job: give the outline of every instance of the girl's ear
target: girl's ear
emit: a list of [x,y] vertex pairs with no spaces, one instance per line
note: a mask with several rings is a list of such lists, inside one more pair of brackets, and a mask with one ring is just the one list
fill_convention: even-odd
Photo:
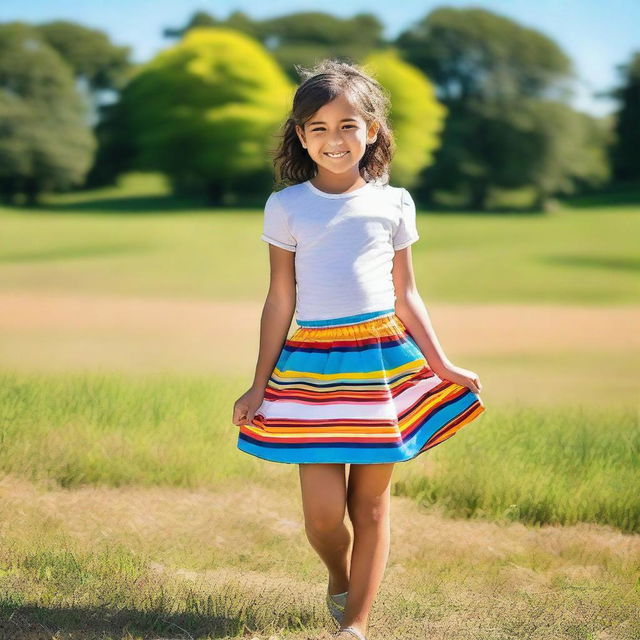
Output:
[[368,132],[368,137],[367,144],[371,144],[375,142],[377,138],[377,133],[379,129],[379,124],[377,121],[373,121],[369,127]]
[[304,134],[301,129],[299,125],[295,125],[295,130],[301,143],[304,149],[305,148],[306,150],[306,144],[304,140]]

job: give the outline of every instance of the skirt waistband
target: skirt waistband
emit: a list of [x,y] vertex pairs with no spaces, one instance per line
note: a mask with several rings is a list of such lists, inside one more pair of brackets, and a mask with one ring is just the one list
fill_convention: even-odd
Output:
[[297,324],[302,327],[323,327],[348,325],[355,324],[376,318],[391,315],[395,312],[394,308],[388,309],[334,318],[318,320],[296,320]]

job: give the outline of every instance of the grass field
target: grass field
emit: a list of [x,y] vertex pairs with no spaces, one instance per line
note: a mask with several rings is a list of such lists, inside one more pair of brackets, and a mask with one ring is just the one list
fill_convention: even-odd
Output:
[[[3,408],[2,441],[0,468],[14,475],[75,489],[85,484],[114,486],[133,485],[214,489],[248,480],[276,486],[295,480],[294,465],[275,465],[237,452],[234,425],[230,425],[229,399],[237,389],[217,378],[159,377],[155,380],[83,374],[56,376],[1,376],[0,404]],[[437,503],[451,516],[517,520],[530,524],[593,522],[619,527],[622,531],[640,533],[640,496],[638,455],[640,439],[636,413],[629,408],[557,410],[553,413],[533,408],[503,409],[498,406],[474,425],[456,435],[452,441],[415,460],[395,466],[395,494],[409,496],[426,505]]]
[[[2,238],[0,246],[0,291],[13,290],[116,294],[253,302],[263,297],[268,280],[266,244],[260,239],[262,210],[215,210],[203,208],[162,207],[164,188],[152,177],[131,177],[121,189],[54,197],[44,210],[1,210]],[[417,281],[423,296],[431,302],[559,304],[639,304],[640,286],[637,276],[640,266],[636,240],[640,233],[638,206],[627,206],[562,209],[552,214],[450,214],[418,213],[418,228],[422,239],[412,246]]]
[[[209,638],[320,638],[329,620],[321,602],[327,574],[304,538],[296,466],[272,464],[236,451],[237,428],[230,423],[232,402],[250,382],[257,351],[259,312],[268,281],[267,246],[260,240],[261,210],[211,210],[169,198],[158,176],[131,175],[117,188],[51,197],[41,210],[0,209],[0,639]],[[502,640],[638,640],[640,631],[640,446],[638,366],[640,205],[580,200],[551,214],[418,214],[421,239],[413,249],[418,285],[448,356],[480,374],[487,413],[441,446],[393,470],[392,555],[372,617],[371,638]]]
[[[246,482],[213,491],[146,487],[91,487],[45,490],[9,476],[0,483],[0,517],[3,523],[0,551],[0,638],[102,639],[107,638],[247,638],[301,640],[326,638],[331,625],[323,604],[327,575],[304,536],[299,494],[288,480],[276,487]],[[395,496],[392,501],[390,558],[382,585],[372,610],[370,639],[488,640],[592,640],[606,638],[633,640],[639,636],[637,571],[640,560],[639,539],[601,525],[527,527],[522,524],[450,519],[435,509],[426,510],[408,498]]]

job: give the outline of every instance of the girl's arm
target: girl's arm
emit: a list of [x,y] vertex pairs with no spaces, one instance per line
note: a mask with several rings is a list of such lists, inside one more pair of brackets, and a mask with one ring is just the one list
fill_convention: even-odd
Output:
[[395,310],[397,315],[410,332],[416,343],[427,359],[429,366],[437,375],[446,367],[451,365],[440,344],[433,328],[425,305],[417,289],[413,270],[411,248],[410,246],[395,252],[393,263],[393,279],[396,298]]
[[261,316],[259,353],[253,382],[250,388],[234,402],[232,422],[238,426],[251,424],[255,414],[263,400],[266,386],[287,336],[295,310],[296,294],[294,259],[294,252],[269,244],[270,268],[270,285]]
[[417,290],[413,269],[411,247],[409,246],[395,252],[392,273],[396,297],[395,312],[405,326],[424,355],[430,368],[441,378],[450,380],[467,387],[477,393],[482,389],[478,376],[474,372],[454,366],[446,356],[433,328],[426,308],[422,299]]
[[269,244],[270,270],[270,284],[261,316],[259,353],[252,387],[264,391],[287,336],[295,310],[296,298],[296,290],[294,260],[295,256],[294,252]]

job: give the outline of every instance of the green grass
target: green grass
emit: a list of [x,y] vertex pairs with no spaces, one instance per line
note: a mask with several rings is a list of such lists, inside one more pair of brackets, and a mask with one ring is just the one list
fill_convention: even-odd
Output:
[[[248,382],[228,375],[47,373],[0,370],[0,638],[29,639],[253,638],[314,639],[329,622],[322,603],[327,573],[304,537],[296,465],[274,465],[236,450],[237,427],[231,424],[232,403]],[[504,640],[629,640],[638,638],[639,554],[636,535],[640,530],[640,439],[632,351],[623,357],[600,348],[579,356],[555,347],[534,356],[513,350],[479,357],[481,375],[518,375],[530,385],[547,371],[562,395],[572,385],[603,403],[489,403],[488,411],[449,440],[393,470],[393,535],[389,567],[373,610],[371,639]],[[116,294],[258,301],[264,297],[268,278],[267,246],[259,239],[263,215],[259,208],[214,210],[169,196],[159,175],[129,175],[117,187],[55,196],[41,209],[0,209],[0,291]],[[637,304],[639,298],[637,245],[640,207],[630,197],[612,207],[613,199],[580,199],[552,214],[439,214],[421,211],[418,223],[422,239],[413,249],[418,284],[425,302]]]
[[[220,300],[256,300],[264,296],[268,278],[268,247],[261,239],[262,209],[212,209],[171,199],[157,177],[131,175],[117,188],[55,196],[41,209],[0,208],[0,290],[34,290],[195,297]],[[640,267],[636,238],[640,236],[640,205],[618,206],[567,207],[550,214],[482,214],[418,212],[418,226],[422,238],[413,247],[415,273],[420,291],[427,303],[445,301],[471,303],[509,302],[611,304],[634,304],[640,300]]]
[[[214,487],[240,477],[276,483],[285,470],[235,451],[235,429],[231,423],[231,404],[246,384],[212,376],[161,375],[135,378],[93,374],[63,375],[4,373],[0,401],[3,419],[0,434],[0,470],[71,488],[90,484],[198,487]],[[188,209],[168,196],[159,176],[132,174],[115,188],[54,196],[42,210],[2,210],[0,217],[4,236],[0,248],[0,290],[32,290],[206,298],[222,300],[263,298],[268,276],[266,246],[260,239],[262,211]],[[501,408],[494,403],[480,422],[411,465],[399,465],[394,490],[426,504],[438,503],[454,515],[515,519],[528,523],[598,522],[637,532],[640,528],[639,437],[630,402],[612,402],[610,406],[583,408],[558,404],[558,408]],[[594,303],[638,303],[636,239],[640,230],[639,207],[584,206],[562,210],[551,215],[485,215],[420,213],[421,242],[415,245],[415,268],[424,301]],[[529,366],[540,371],[553,365],[548,355]]]
[[580,407],[569,407],[553,411],[543,411],[535,407],[523,407],[511,410],[496,408],[482,418],[482,422],[455,435],[456,440],[436,453],[434,475],[418,467],[407,467],[406,478],[397,482],[394,488],[396,495],[407,495],[427,506],[437,504],[453,516],[486,517],[495,520],[518,521],[531,525],[591,522],[615,526],[626,532],[640,532],[640,427],[635,410],[628,408],[584,409]]
[[[0,376],[0,444],[0,471],[37,481],[75,488],[85,485],[123,485],[219,488],[233,482],[253,480],[276,487],[292,465],[274,465],[236,450],[237,428],[231,422],[232,401],[243,389],[221,378],[161,375],[155,378],[129,378],[117,375],[4,375]],[[633,409],[582,410],[572,407],[553,411],[533,408],[493,409],[455,435],[443,446],[438,446],[406,465],[398,463],[394,471],[394,492],[427,505],[437,504],[452,516],[515,520],[530,524],[571,524],[581,521],[609,524],[627,532],[640,532],[640,430]]]
[[36,481],[51,481],[68,489],[89,484],[159,486],[215,486],[241,476],[247,469],[241,456],[232,455],[233,431],[237,429],[231,422],[231,399],[233,390],[219,380],[207,378],[194,379],[184,375],[131,378],[115,375],[95,374],[14,376],[3,373],[0,377],[5,383],[0,391],[2,414],[0,430],[0,470]]

